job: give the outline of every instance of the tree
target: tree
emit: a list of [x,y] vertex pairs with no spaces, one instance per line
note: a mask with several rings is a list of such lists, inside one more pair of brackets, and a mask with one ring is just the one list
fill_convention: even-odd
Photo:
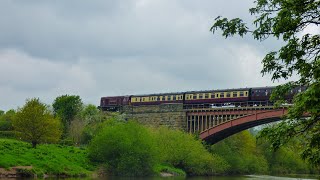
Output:
[[36,98],[32,98],[34,99],[27,100],[25,105],[17,110],[16,114],[13,120],[13,125],[14,129],[21,138],[32,143],[32,147],[36,147],[37,144],[45,142],[51,142],[53,143],[58,141],[61,135],[61,131],[60,129],[61,125],[59,119],[54,117],[52,113],[49,110],[47,105],[41,102]]
[[[303,145],[302,157],[318,167],[320,164],[320,61],[319,57],[320,51],[320,38],[319,34],[314,34],[304,33],[305,28],[309,26],[320,26],[320,0],[255,0],[255,6],[248,11],[257,18],[254,21],[255,29],[251,31],[241,19],[237,18],[229,20],[227,18],[217,17],[213,25],[210,30],[214,33],[218,28],[223,31],[223,36],[228,37],[232,36],[236,34],[242,36],[249,33],[257,40],[261,41],[271,37],[275,37],[286,44],[277,51],[268,52],[262,61],[263,65],[262,74],[272,74],[272,80],[287,79],[297,73],[298,80],[289,82],[279,86],[276,91],[272,94],[272,100],[276,100],[281,101],[291,89],[300,86],[307,86],[306,91],[297,94],[294,99],[294,106],[290,109],[285,121],[281,122],[276,128],[268,128],[262,132],[262,136],[267,137],[271,142],[272,147],[276,150],[282,145],[288,142],[292,137],[299,136]],[[310,116],[307,118],[301,118],[306,112]]]
[[74,119],[78,112],[80,112],[82,105],[83,104],[81,99],[80,96],[72,95],[64,95],[57,97],[54,101],[53,106],[52,104],[54,111],[55,115],[60,117],[62,121],[64,128],[64,133],[68,132],[71,122]]
[[11,131],[13,127],[12,126],[12,120],[14,117],[16,112],[14,112],[16,111],[12,109],[10,110],[5,113],[1,115],[0,116],[0,131]]
[[99,110],[96,106],[92,104],[87,104],[89,105],[84,106],[80,113],[80,118],[84,121],[85,121],[86,124],[97,122],[101,122],[102,117],[100,116],[102,116],[100,111]]

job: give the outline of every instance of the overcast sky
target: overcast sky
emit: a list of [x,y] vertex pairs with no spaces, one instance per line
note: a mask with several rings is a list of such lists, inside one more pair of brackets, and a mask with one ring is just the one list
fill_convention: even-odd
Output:
[[275,40],[260,42],[255,41],[250,37],[225,39],[218,31],[214,36],[209,30],[215,18],[220,15],[230,18],[239,17],[249,21],[253,19],[247,10],[253,6],[253,0],[203,0],[199,1],[191,0],[94,0],[86,1],[70,0],[66,1],[48,0],[0,0],[0,109],[4,110],[15,109],[22,106],[27,98],[39,97],[43,102],[51,104],[56,97],[64,94],[79,95],[85,103],[98,104],[101,96],[125,95],[228,88],[235,88],[273,85],[268,76],[262,77],[260,73],[262,68],[261,61],[266,53],[279,47],[281,43]]

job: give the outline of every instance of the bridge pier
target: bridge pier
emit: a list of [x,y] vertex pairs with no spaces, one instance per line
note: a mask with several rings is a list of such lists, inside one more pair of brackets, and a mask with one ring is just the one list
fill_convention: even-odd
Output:
[[170,128],[184,130],[182,131],[187,131],[186,111],[183,108],[183,104],[159,104],[161,105],[157,105],[135,106],[125,106],[122,111],[125,115],[127,119],[133,119],[137,121],[142,124],[153,126],[153,127],[166,126]]

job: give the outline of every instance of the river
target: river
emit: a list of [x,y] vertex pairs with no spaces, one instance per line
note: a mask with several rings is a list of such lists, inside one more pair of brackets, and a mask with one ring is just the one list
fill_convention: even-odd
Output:
[[[286,177],[275,176],[263,175],[248,175],[244,176],[207,176],[187,177],[114,177],[94,178],[63,178],[63,180],[314,180],[319,179],[319,176],[306,176]],[[23,178],[0,178],[0,180],[23,180],[21,179]],[[47,178],[47,180],[55,180],[58,178]],[[24,178],[22,179],[25,180],[32,180]]]
[[[187,178],[181,177],[141,177],[137,178],[129,177],[110,177],[98,178],[94,180],[315,180],[319,178],[319,176],[306,176],[286,177],[273,176],[263,175],[248,175],[246,176],[204,176],[198,177],[200,176],[194,177],[185,177]],[[76,178],[69,179],[69,178],[66,180],[80,180]],[[93,179],[91,178],[85,178],[86,180],[89,179]]]

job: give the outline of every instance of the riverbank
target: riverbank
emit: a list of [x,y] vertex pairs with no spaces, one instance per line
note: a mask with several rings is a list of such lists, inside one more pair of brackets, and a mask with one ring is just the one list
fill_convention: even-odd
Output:
[[36,147],[38,148],[32,148],[31,144],[16,140],[8,139],[0,139],[0,166],[2,169],[0,172],[0,177],[2,176],[6,177],[11,176],[28,176],[26,177],[35,176],[39,177],[52,176],[68,177],[83,176],[88,176],[92,174],[95,169],[95,167],[91,164],[87,158],[87,150],[84,148],[79,148],[70,146],[66,146],[49,144],[43,144]]

